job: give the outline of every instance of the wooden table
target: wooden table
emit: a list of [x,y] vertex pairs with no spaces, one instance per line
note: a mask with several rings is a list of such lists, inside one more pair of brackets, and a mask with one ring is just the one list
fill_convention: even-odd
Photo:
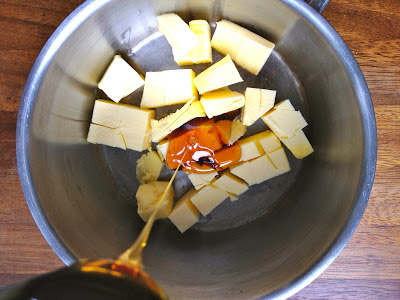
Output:
[[[374,185],[367,209],[354,235],[347,246],[331,266],[317,279],[292,299],[400,299],[400,137],[400,0],[359,0],[355,1],[341,0],[332,0],[323,14],[344,39],[360,65],[370,89],[374,103],[378,129],[378,156],[377,171]],[[2,0],[0,4],[0,218],[0,287],[61,267],[62,263],[45,241],[32,218],[22,192],[17,171],[15,147],[16,122],[19,102],[26,79],[36,57],[46,41],[62,20],[80,4],[83,0]]]

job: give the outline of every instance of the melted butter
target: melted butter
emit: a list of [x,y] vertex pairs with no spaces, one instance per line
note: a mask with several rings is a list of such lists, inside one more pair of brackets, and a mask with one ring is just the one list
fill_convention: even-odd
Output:
[[232,145],[225,145],[222,141],[220,134],[215,126],[214,119],[201,118],[189,123],[172,133],[169,137],[169,146],[166,159],[167,165],[172,169],[176,169],[181,162],[183,171],[197,173],[208,173],[216,170],[220,171],[227,168],[240,160],[241,154],[240,146],[236,143]]

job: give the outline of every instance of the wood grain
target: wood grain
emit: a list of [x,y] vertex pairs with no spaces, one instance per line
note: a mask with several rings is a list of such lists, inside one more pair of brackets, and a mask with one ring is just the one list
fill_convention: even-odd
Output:
[[[294,299],[400,299],[400,139],[399,135],[400,121],[400,4],[398,0],[359,0],[355,1],[339,0],[332,0],[323,14],[326,18],[341,35],[356,58],[363,72],[370,89],[374,105],[378,128],[378,159],[376,176],[369,203],[362,220],[350,242],[339,256],[323,274],[302,291],[291,298]],[[2,37],[0,41],[0,287],[64,266],[45,241],[32,218],[26,203],[20,186],[15,155],[15,129],[19,102],[26,79],[34,61],[43,45],[63,19],[83,1],[79,0],[2,0],[0,4],[0,30]]]

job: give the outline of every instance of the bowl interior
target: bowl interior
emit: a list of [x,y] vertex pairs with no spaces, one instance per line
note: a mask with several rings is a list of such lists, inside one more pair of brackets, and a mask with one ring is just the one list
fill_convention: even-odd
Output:
[[[253,298],[283,290],[309,271],[332,245],[348,219],[356,202],[362,170],[364,141],[360,108],[351,80],[340,57],[318,29],[287,4],[292,1],[272,1],[253,0],[250,5],[246,0],[204,1],[114,0],[101,5],[86,4],[66,26],[71,30],[56,50],[46,56],[51,59],[42,77],[29,117],[28,159],[36,200],[34,209],[44,212],[46,221],[60,241],[52,247],[67,248],[70,254],[61,258],[69,264],[76,258],[95,258],[116,257],[132,243],[143,225],[136,212],[135,195],[138,185],[135,175],[135,163],[141,153],[88,144],[86,138],[95,99],[106,97],[97,88],[97,84],[114,54],[119,53],[142,72],[179,68],[173,61],[170,48],[166,40],[157,30],[156,16],[161,13],[173,11],[178,13],[187,21],[200,18],[208,20],[214,27],[216,21],[225,18],[242,25],[276,43],[275,51],[257,77],[239,68],[246,82],[234,85],[232,89],[243,92],[246,86],[259,87],[278,90],[276,102],[289,98],[297,109],[301,110],[309,124],[306,132],[316,152],[304,160],[297,160],[286,150],[293,171],[261,184],[254,186],[234,203],[227,200],[183,235],[167,219],[157,222],[145,252],[144,259],[146,270],[164,288],[171,298]],[[179,197],[191,184],[181,171],[174,185]],[[124,103],[139,104],[142,89],[124,99]],[[247,135],[253,134],[267,127],[260,121],[249,129]],[[161,179],[168,179],[172,172],[164,168]],[[196,74],[209,65],[194,66]],[[214,62],[222,56],[214,51]],[[159,110],[158,116],[165,114],[167,110]],[[295,5],[306,11],[299,3]]]

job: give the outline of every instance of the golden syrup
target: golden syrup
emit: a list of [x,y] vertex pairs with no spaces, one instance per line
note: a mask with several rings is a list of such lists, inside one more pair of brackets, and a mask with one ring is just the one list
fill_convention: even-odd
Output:
[[[222,120],[203,118],[199,118],[183,126],[174,132],[169,137],[169,145],[166,160],[167,164],[170,169],[176,169],[181,162],[182,168],[185,172],[202,173],[208,173],[225,169],[239,161],[241,154],[240,146],[236,143],[232,145],[227,145],[228,136],[230,135],[231,120]],[[184,153],[186,154],[183,160]]]

